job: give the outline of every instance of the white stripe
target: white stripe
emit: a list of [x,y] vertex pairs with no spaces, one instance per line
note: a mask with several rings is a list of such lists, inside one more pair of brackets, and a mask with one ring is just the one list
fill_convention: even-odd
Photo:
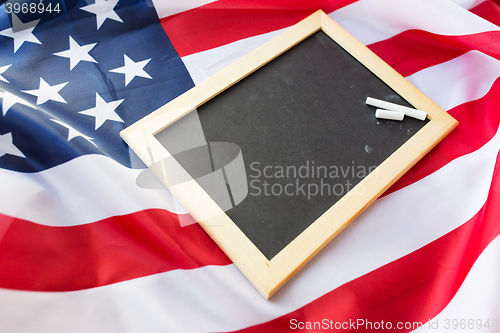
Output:
[[244,39],[228,44],[208,50],[182,57],[182,59],[187,69],[195,84],[197,85],[236,61],[270,40],[287,29],[282,29],[276,31]]
[[488,1],[492,1],[490,0],[450,0],[448,1],[452,2],[461,7],[469,10],[477,6],[482,3]]
[[[496,333],[500,332],[500,236],[497,236],[484,250],[474,264],[460,288],[449,304],[435,317],[428,322],[420,329],[415,330],[414,332],[479,332]],[[489,326],[485,328],[485,323]],[[495,327],[491,327],[496,323]]]
[[[421,0],[361,0],[332,12],[330,16],[366,45],[392,37],[397,34],[410,29],[419,29],[444,35],[455,35],[470,34],[494,30],[500,30],[497,26],[485,20],[446,0],[424,0],[428,3],[424,7]],[[283,29],[244,39],[205,51],[186,56],[182,59],[193,80],[197,85],[273,38],[286,29]]]
[[500,30],[499,27],[469,12],[465,9],[446,0],[361,0],[335,11],[329,15],[353,35],[366,45],[387,39],[407,30],[416,29],[442,35],[463,35],[472,34],[495,30]]
[[500,75],[500,61],[481,52],[474,50],[446,62],[430,67],[424,69],[411,75],[407,79],[440,106],[444,109],[448,110],[467,102],[479,99],[487,94],[494,82]]
[[215,2],[215,0],[184,0],[180,1],[164,0],[152,0],[154,6],[160,19],[186,11],[192,9],[205,5],[209,3]]
[[463,224],[478,212],[486,200],[500,143],[500,132],[493,139],[475,152],[458,158],[424,179],[377,201],[371,206],[294,277],[269,301],[265,301],[234,266],[208,266],[191,270],[177,270],[92,289],[65,293],[32,292],[0,290],[0,322],[6,331],[29,332],[94,332],[98,329],[107,332],[176,332],[229,331],[268,321],[299,308],[341,285],[414,251]]
[[184,208],[173,198],[168,190],[161,185],[161,189],[145,189],[136,185],[136,177],[141,170],[134,170],[127,168],[105,156],[99,155],[84,155],[56,167],[36,173],[29,174],[0,169],[0,194],[1,200],[0,213],[45,225],[54,226],[69,226],[94,222],[113,216],[128,214],[151,208],[166,209],[174,213],[186,214]]

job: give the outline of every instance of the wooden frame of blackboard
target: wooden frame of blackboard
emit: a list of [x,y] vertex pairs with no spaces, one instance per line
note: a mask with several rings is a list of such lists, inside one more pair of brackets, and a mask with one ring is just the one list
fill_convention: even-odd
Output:
[[[267,299],[271,296],[341,231],[419,160],[454,128],[459,123],[443,110],[323,12],[319,10],[272,40],[144,118],[122,131],[121,136],[135,152],[165,185],[169,189],[169,181],[161,167],[153,167],[154,163],[172,156],[154,136],[168,126],[222,92],[316,32],[321,30],[413,106],[418,109],[427,111],[429,122],[382,163],[378,166],[376,175],[372,172],[350,191],[363,187],[363,194],[353,196],[345,195],[273,258],[269,261],[250,240],[224,212],[196,181],[192,180],[186,183],[172,193],[190,213],[262,295]],[[211,218],[203,219],[208,214]]]

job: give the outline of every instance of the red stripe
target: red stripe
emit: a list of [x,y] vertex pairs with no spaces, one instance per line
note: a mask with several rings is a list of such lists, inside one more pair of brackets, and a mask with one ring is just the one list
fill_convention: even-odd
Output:
[[477,100],[462,104],[450,110],[449,114],[459,121],[459,125],[442,141],[412,168],[389,189],[384,195],[386,195],[409,185],[431,174],[456,158],[473,152],[480,148],[486,143],[491,140],[498,130],[500,122],[500,77],[494,83],[488,93],[482,98]]
[[[339,2],[320,0],[314,2],[274,0],[269,2],[250,3],[250,1],[222,0],[165,18],[161,20],[163,26],[172,43],[181,57],[213,48],[246,38],[291,26],[316,10],[321,8],[328,13],[354,2],[354,0],[343,0]],[[477,50],[496,58],[500,60],[500,31],[494,31],[462,36],[443,36],[419,30],[409,30],[383,41],[372,44],[368,47],[403,75],[407,76],[425,68],[447,61],[471,50]],[[487,9],[482,9],[481,5],[499,9],[495,3],[485,2],[472,10],[484,12],[486,18],[494,20],[495,14],[487,13]]]
[[357,0],[314,0],[310,1],[302,0],[220,0],[203,6],[161,19],[161,23],[173,45],[181,57],[207,50],[239,40],[281,29],[293,25],[319,9],[328,13],[354,2]]
[[445,62],[472,50],[477,50],[500,60],[500,31],[493,31],[461,36],[443,36],[419,30],[408,30],[386,40],[371,44],[368,47],[375,53],[395,69],[403,76],[408,76],[425,68]]
[[500,5],[492,1],[489,0],[484,2],[469,10],[471,12],[481,17],[498,26],[500,26]]
[[232,263],[219,248],[197,224],[184,227],[180,227],[176,214],[163,210],[148,210],[128,215],[113,217],[90,224],[67,227],[49,227],[22,220],[0,215],[0,224],[2,228],[0,236],[0,287],[25,290],[46,291],[68,291],[95,287],[176,269],[191,269],[209,265],[226,265]]
[[[239,332],[272,332],[293,331],[290,327],[290,322],[293,318],[299,321],[320,322],[325,318],[334,322],[347,322],[362,319],[372,322],[391,322],[395,327],[398,322],[426,322],[437,315],[450,301],[456,293],[473,265],[481,253],[492,240],[500,234],[500,161],[500,154],[497,161],[491,187],[487,201],[479,212],[465,224],[435,241],[412,253],[373,271],[340,287],[299,309],[272,321],[245,329]],[[341,331],[365,332],[384,331],[361,327],[357,329],[346,329]],[[412,329],[402,329],[397,332],[408,332]],[[312,329],[308,332],[325,331],[318,329]]]

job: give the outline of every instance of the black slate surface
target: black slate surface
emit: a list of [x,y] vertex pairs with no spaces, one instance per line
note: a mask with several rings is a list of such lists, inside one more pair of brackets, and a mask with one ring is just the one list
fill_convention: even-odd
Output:
[[[207,142],[223,141],[237,143],[241,148],[249,184],[249,194],[244,201],[226,213],[267,258],[271,259],[334,204],[367,174],[370,167],[377,166],[427,123],[407,117],[401,122],[375,119],[375,108],[365,105],[365,101],[368,96],[410,106],[408,103],[325,34],[319,31],[238,83],[198,108],[199,115]],[[280,167],[285,171],[285,178],[281,178]],[[314,191],[317,185],[318,194],[310,196]],[[279,195],[280,189],[294,195],[288,195],[283,192]]]

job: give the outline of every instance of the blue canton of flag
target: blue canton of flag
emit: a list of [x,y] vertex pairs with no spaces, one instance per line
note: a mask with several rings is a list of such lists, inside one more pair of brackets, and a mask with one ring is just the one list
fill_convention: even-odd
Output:
[[124,165],[130,166],[129,149],[119,136],[120,131],[189,89],[194,85],[187,71],[161,26],[155,10],[151,3],[138,0],[82,0],[75,4],[61,3],[61,15],[45,13],[25,14],[7,13],[5,4],[1,6],[0,17],[0,167],[23,172],[35,172],[50,168],[84,154],[104,154]]

